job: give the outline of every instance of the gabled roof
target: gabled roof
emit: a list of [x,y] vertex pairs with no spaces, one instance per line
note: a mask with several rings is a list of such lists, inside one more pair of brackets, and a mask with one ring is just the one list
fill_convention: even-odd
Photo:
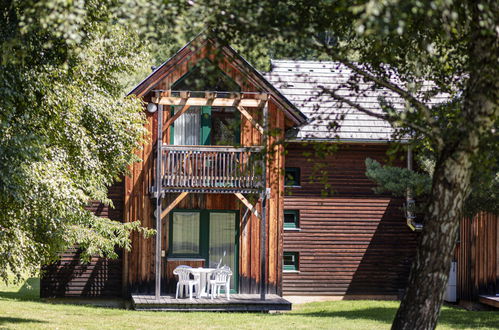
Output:
[[269,93],[272,100],[283,110],[287,117],[296,124],[304,124],[306,121],[306,116],[262,75],[231,47],[214,38],[207,38],[204,34],[200,34],[188,43],[169,59],[156,69],[133,89],[128,95],[133,94],[142,97],[157,86],[159,82],[171,73],[175,71],[175,66],[188,56],[200,51],[210,44],[215,48],[222,52],[223,56],[230,59],[231,63],[237,65],[239,71],[250,79],[252,83],[263,92]]
[[[391,140],[394,130],[388,122],[365,114],[343,103],[338,102],[328,95],[321,95],[322,90],[319,86],[336,90],[337,94],[348,97],[355,93],[345,85],[352,74],[351,70],[338,62],[320,61],[307,61],[273,60],[271,71],[265,75],[275,86],[309,118],[307,123],[294,132],[291,140],[324,140],[337,139],[344,141],[386,142]],[[356,100],[366,108],[377,113],[382,113],[379,103],[378,97],[383,94],[379,91],[373,91]],[[387,95],[385,92],[384,97],[389,97],[397,108],[404,108],[404,100],[394,95]],[[335,130],[330,124],[336,121],[340,126]]]
[[[347,82],[353,74],[349,68],[338,62],[322,61],[271,60],[271,72],[265,73],[265,77],[276,87],[308,117],[307,123],[297,128],[287,139],[292,140],[337,140],[345,142],[384,142],[393,141],[395,130],[387,121],[370,116],[344,103],[337,101],[328,95],[321,95],[322,87],[333,90],[338,94],[358,103],[370,111],[383,114],[380,104],[380,98],[390,101],[395,108],[402,111],[406,106],[406,101],[396,94],[386,89],[369,89],[361,93],[353,89]],[[434,104],[448,101],[449,95],[437,95],[427,103]],[[369,83],[359,83],[361,88],[370,87]],[[336,130],[331,126],[334,121],[339,125]]]

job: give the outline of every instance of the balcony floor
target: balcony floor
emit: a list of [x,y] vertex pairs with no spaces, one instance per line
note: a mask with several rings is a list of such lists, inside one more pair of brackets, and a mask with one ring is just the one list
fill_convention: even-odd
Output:
[[161,296],[159,300],[155,299],[154,295],[147,295],[133,294],[132,297],[133,306],[135,310],[166,311],[208,311],[245,312],[257,312],[280,311],[291,310],[291,303],[279,296],[274,294],[270,294],[266,295],[266,300],[261,300],[259,294],[232,294],[229,301],[224,296],[212,300],[209,298],[192,299],[186,298],[175,299],[174,295]]

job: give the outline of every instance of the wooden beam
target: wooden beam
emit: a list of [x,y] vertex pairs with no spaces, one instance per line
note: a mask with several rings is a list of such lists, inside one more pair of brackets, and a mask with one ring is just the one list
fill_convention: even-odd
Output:
[[162,219],[182,201],[188,193],[189,192],[182,192],[168,207],[161,212],[161,219]]
[[178,118],[185,112],[190,108],[190,105],[184,105],[182,109],[176,113],[170,118],[168,120],[165,124],[164,127],[164,129],[166,129]]
[[261,217],[258,212],[256,208],[240,193],[234,193],[249,210],[258,218],[261,219]]
[[213,106],[228,107],[240,105],[244,107],[263,107],[266,101],[258,99],[251,99],[219,98],[201,98],[191,97],[187,98],[162,96],[163,97],[152,97],[152,102],[163,105],[179,105],[202,106]]
[[264,132],[263,128],[259,125],[257,121],[253,119],[253,118],[246,110],[243,106],[239,105],[236,107],[244,116],[249,121],[258,129],[261,134],[264,134]]

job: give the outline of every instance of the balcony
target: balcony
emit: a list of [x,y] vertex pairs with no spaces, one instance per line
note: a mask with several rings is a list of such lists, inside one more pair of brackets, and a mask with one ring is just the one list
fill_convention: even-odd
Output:
[[262,165],[261,157],[262,147],[244,147],[240,148],[220,146],[188,146],[162,145],[162,169],[161,173],[162,191],[166,193],[179,192],[222,193],[252,193],[261,190],[263,186],[262,179]]

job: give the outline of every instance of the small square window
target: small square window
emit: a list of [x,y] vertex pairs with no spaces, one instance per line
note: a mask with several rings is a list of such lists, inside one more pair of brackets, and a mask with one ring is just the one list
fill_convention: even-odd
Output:
[[300,186],[300,168],[298,167],[286,167],[285,170],[285,186]]
[[299,259],[298,252],[284,252],[283,259],[283,271],[290,271],[290,272],[299,270]]
[[284,229],[298,229],[299,227],[299,210],[284,210]]

